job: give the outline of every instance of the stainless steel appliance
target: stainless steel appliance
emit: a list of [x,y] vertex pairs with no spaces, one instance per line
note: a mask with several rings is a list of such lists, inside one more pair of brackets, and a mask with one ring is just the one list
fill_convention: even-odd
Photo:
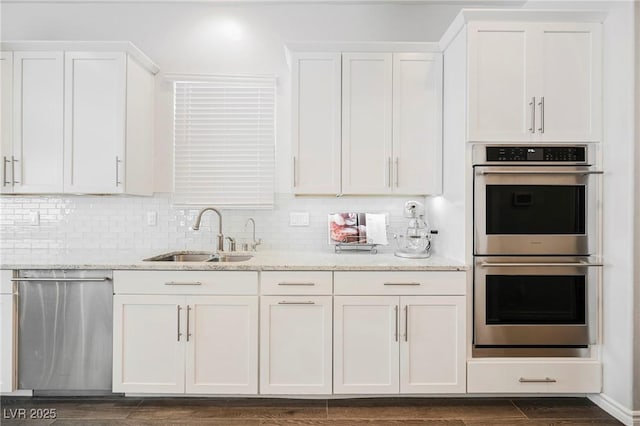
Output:
[[594,168],[594,155],[589,145],[562,145],[510,146],[489,144],[473,146],[474,189],[474,356],[588,356],[588,345],[595,342],[597,288],[601,264],[594,260],[597,249],[597,180],[593,176],[603,173]]
[[474,171],[474,255],[589,255],[596,252],[596,184],[592,176],[601,172],[593,168],[593,155],[588,145],[506,146],[478,145],[473,149]]
[[18,381],[19,389],[33,389],[35,394],[78,395],[109,394],[112,388],[112,355],[113,289],[111,271],[53,270],[22,270],[14,280],[18,282]]
[[542,257],[475,257],[474,274],[474,290],[475,354],[513,354],[517,352],[529,355],[561,356],[582,354],[581,348],[585,348],[595,341],[595,330],[598,270],[601,264],[591,263],[588,257],[568,257],[564,256]]

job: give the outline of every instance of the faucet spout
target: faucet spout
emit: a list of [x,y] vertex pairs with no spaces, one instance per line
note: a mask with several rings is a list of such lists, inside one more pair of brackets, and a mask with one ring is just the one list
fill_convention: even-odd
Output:
[[246,221],[245,225],[245,229],[250,222],[252,225],[252,241],[251,245],[252,251],[256,251],[258,245],[262,244],[262,239],[256,240],[255,235],[255,228],[256,226],[254,218],[250,218]]
[[212,211],[217,214],[219,227],[218,226],[217,245],[217,251],[220,252],[224,251],[224,236],[222,232],[222,216],[219,210],[215,208],[211,207],[206,207],[199,212],[197,216],[194,225],[190,228],[194,230],[199,230],[203,214],[208,211]]

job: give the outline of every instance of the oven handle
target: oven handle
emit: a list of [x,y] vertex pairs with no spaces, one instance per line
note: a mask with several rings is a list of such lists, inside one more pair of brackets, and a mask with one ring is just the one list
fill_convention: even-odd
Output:
[[604,174],[604,171],[600,170],[574,171],[563,170],[553,171],[526,171],[516,170],[512,171],[504,170],[478,170],[477,173],[479,175],[502,174],[503,175],[517,175],[521,174],[528,175],[579,175]]
[[556,267],[554,266],[561,267],[601,267],[605,265],[601,263],[574,262],[559,263],[523,263],[519,262],[509,263],[503,263],[481,262],[480,265],[482,267],[525,267],[529,266],[536,267]]

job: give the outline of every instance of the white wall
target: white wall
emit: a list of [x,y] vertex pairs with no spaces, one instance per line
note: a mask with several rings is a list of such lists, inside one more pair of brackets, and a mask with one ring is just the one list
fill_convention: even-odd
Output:
[[[640,167],[635,167],[635,201],[635,244],[634,249],[635,255],[634,268],[635,266],[634,285],[635,326],[634,337],[635,346],[634,351],[634,398],[633,409],[640,412],[640,308],[640,266],[640,214],[640,195],[637,194],[640,189]],[[635,115],[635,165],[640,164],[640,52],[637,50],[640,45],[640,3],[635,2],[635,7]]]
[[[284,48],[286,41],[437,41],[464,3],[425,5],[357,4],[246,4],[237,5],[205,3],[6,3],[2,5],[2,40],[130,40],[158,64],[162,73],[234,73],[267,74],[278,76],[276,164],[290,164],[290,83]],[[156,191],[167,192],[171,190],[172,138],[172,86],[159,76],[156,97]],[[276,179],[276,193],[289,193],[291,185],[290,167],[280,167]]]

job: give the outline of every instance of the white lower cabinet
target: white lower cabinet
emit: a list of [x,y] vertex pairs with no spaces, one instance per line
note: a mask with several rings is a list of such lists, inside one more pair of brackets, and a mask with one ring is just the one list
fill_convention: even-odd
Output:
[[[114,345],[113,392],[145,393],[240,394],[256,394],[258,389],[258,313],[257,274],[252,274],[255,282],[238,288],[242,292],[256,291],[256,295],[189,295],[194,291],[226,291],[224,277],[233,278],[233,273],[223,273],[221,282],[216,282],[216,272],[184,272],[180,274],[169,272],[164,280],[162,272],[115,272],[114,273],[114,290],[127,292],[127,280],[135,280],[130,287],[132,292],[144,292],[150,281],[157,280],[158,291],[172,291],[177,294],[115,294],[114,299]],[[215,277],[208,281],[208,276]]]
[[537,360],[525,359],[516,360],[515,359],[473,359],[468,362],[468,393],[600,393],[602,386],[602,365],[598,360],[584,359],[554,359],[556,360],[542,359]]
[[[334,321],[334,394],[377,394],[464,393],[466,389],[466,306],[465,290],[466,274],[462,272],[335,272]],[[369,291],[362,285],[369,281]]]
[[385,394],[402,393],[465,393],[465,328],[464,321],[465,297],[458,296],[336,296],[334,302],[335,307],[334,324],[334,393],[356,394],[361,393]]
[[265,394],[331,394],[332,390],[332,296],[261,296],[261,322],[260,337],[261,345],[260,368],[260,393]]
[[2,337],[0,340],[0,392],[5,393],[11,392],[15,390],[15,366],[16,340],[15,325],[16,309],[15,300],[16,296],[13,290],[13,283],[11,282],[12,270],[2,270],[0,273],[0,334]]

